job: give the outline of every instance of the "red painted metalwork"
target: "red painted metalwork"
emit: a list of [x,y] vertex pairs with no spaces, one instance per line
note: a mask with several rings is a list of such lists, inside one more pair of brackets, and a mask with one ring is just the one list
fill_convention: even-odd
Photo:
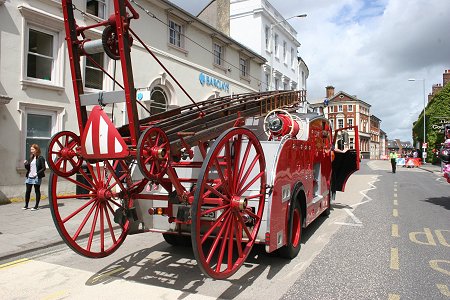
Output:
[[[48,153],[49,165],[53,172],[50,177],[49,195],[53,219],[62,238],[75,252],[88,257],[105,257],[116,250],[136,223],[145,224],[145,217],[167,218],[167,228],[145,228],[139,232],[152,231],[161,232],[169,243],[178,244],[190,234],[195,257],[202,271],[214,279],[226,278],[237,272],[246,259],[255,243],[265,243],[268,253],[281,248],[287,258],[294,258],[300,249],[302,229],[323,213],[329,213],[332,151],[332,135],[330,123],[322,117],[302,118],[295,111],[299,102],[306,102],[306,91],[275,91],[225,96],[196,103],[183,87],[135,32],[131,26],[131,21],[140,17],[128,0],[114,0],[114,13],[105,21],[83,27],[77,26],[74,17],[72,0],[62,0],[79,133],[61,132],[52,138]],[[193,103],[142,119],[138,119],[131,55],[133,40],[137,40],[164,69]],[[86,56],[122,90],[108,101],[103,99],[104,92],[84,94],[80,56]],[[99,51],[99,44],[111,59],[120,60],[123,85],[119,83],[89,56]],[[109,103],[117,103],[117,95],[124,98],[129,123],[117,129],[102,108]],[[245,121],[250,117],[254,121],[271,113],[277,114],[282,126],[271,134],[272,138],[265,141],[263,124],[258,128],[245,128]],[[86,39],[85,31],[93,28],[104,29],[101,43]],[[98,95],[100,106],[94,105],[88,118],[86,107],[96,101]],[[258,234],[262,223],[267,232]],[[268,212],[265,220],[263,216],[265,204]],[[270,155],[270,165],[265,162]]]

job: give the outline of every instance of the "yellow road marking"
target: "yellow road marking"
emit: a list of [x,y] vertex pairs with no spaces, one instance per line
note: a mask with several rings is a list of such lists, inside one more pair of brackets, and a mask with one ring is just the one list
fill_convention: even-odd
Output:
[[388,299],[389,300],[400,300],[400,295],[396,294],[389,294]]
[[445,296],[450,297],[450,291],[447,285],[443,284],[436,284],[436,285],[441,293],[442,294]]
[[398,248],[391,248],[391,253],[390,268],[394,270],[399,270],[399,261]]
[[4,269],[14,267],[20,264],[22,264],[30,262],[31,261],[27,258],[22,258],[24,259],[21,259],[4,264],[0,265],[0,269]]
[[438,240],[443,246],[450,247],[450,246],[449,242],[448,244],[443,234],[442,233],[443,231],[448,232],[450,232],[450,230],[435,230],[435,234],[436,234]]
[[397,224],[392,224],[392,237],[399,237],[398,226]]
[[398,210],[397,209],[393,209],[393,215],[394,217],[398,217]]
[[44,298],[41,299],[44,300],[48,300],[57,299],[66,298],[63,296],[68,296],[68,292],[63,290],[61,290],[49,295]]
[[398,201],[396,200],[397,199],[393,200],[394,205],[397,206],[398,205]]
[[445,263],[450,265],[450,261],[444,260],[431,260],[430,262],[429,260],[430,267],[435,270],[442,273],[447,275],[450,276],[450,267],[448,270],[443,268],[438,265],[438,263]]

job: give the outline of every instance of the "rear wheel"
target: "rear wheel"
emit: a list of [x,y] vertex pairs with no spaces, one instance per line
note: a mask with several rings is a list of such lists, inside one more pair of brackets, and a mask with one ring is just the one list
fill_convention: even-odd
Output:
[[256,137],[250,130],[243,128],[231,128],[218,137],[208,153],[202,166],[196,186],[192,208],[192,222],[191,231],[193,251],[201,270],[207,275],[215,279],[224,279],[235,273],[245,261],[255,242],[261,222],[264,207],[266,179],[265,172],[265,159],[261,145]]
[[296,200],[294,200],[291,207],[290,211],[288,227],[288,240],[286,245],[279,249],[280,256],[284,258],[291,259],[295,258],[298,254],[301,248],[302,226],[302,214],[299,202]]
[[49,199],[52,216],[56,227],[60,235],[67,245],[80,255],[95,258],[104,257],[114,252],[122,243],[127,235],[130,223],[127,216],[128,210],[132,205],[132,198],[129,193],[129,189],[132,185],[129,167],[125,161],[121,160],[87,163],[86,169],[80,168],[77,174],[69,177],[62,177],[52,171],[49,181]]

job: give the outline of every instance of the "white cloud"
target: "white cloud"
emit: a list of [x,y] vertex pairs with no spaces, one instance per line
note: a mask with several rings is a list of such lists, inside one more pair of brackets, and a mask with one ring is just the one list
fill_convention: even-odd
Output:
[[[423,90],[421,81],[409,82],[408,78],[414,77],[426,80],[426,95],[431,91],[431,84],[442,83],[442,74],[445,69],[450,69],[450,35],[447,30],[450,26],[450,0],[342,0],[338,1],[322,0],[296,0],[270,1],[285,18],[298,14],[307,13],[307,18],[291,19],[290,23],[296,28],[301,45],[299,52],[307,64],[310,71],[308,82],[308,94],[311,100],[325,97],[325,86],[334,85],[337,91],[342,90],[372,104],[371,112],[382,120],[382,128],[391,139],[411,140],[411,126],[423,108]],[[178,0],[174,2],[181,7],[195,14],[210,1],[195,1],[195,3]]]

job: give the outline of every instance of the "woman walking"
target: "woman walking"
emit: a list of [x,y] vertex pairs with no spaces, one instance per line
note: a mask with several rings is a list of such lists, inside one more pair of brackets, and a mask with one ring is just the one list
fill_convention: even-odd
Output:
[[40,186],[42,177],[45,177],[45,172],[44,172],[46,168],[45,164],[45,160],[41,153],[40,147],[36,144],[32,144],[30,148],[30,152],[31,152],[29,161],[25,160],[24,165],[27,171],[25,185],[26,183],[25,205],[22,209],[26,210],[28,207],[31,191],[33,186],[34,186],[36,197],[36,201],[35,206],[30,210],[34,211],[39,209],[39,204],[41,195],[40,190]]

